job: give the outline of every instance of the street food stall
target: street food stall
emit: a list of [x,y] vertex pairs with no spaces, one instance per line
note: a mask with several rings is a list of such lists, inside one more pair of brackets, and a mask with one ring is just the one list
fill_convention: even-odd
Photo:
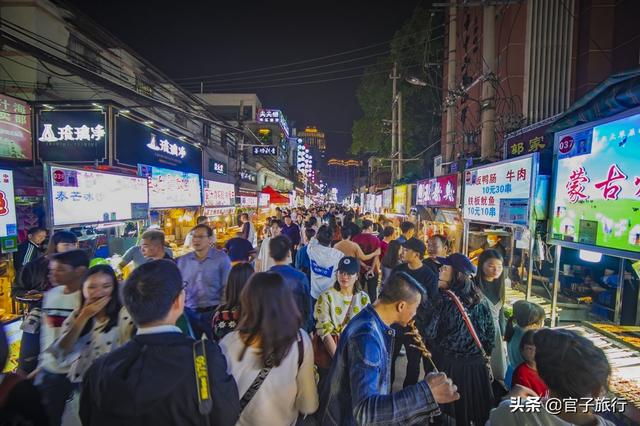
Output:
[[214,181],[203,179],[203,215],[206,216],[209,224],[213,230],[216,240],[216,244],[224,245],[229,238],[222,238],[228,235],[227,228],[237,225],[235,214],[235,187],[233,184]]
[[513,159],[493,163],[465,170],[462,185],[464,189],[463,202],[463,253],[467,254],[475,263],[482,252],[490,247],[503,255],[511,286],[507,286],[506,305],[510,306],[517,300],[526,299],[539,304],[544,307],[547,314],[551,314],[551,293],[547,286],[549,280],[543,280],[542,287],[547,298],[532,295],[534,260],[539,254],[535,250],[537,241],[536,221],[546,219],[546,195],[544,191],[546,179],[538,176],[538,152]]
[[416,201],[411,210],[411,217],[419,229],[424,228],[424,237],[425,243],[428,238],[436,234],[443,235],[447,238],[451,252],[459,252],[461,248],[463,226],[459,206],[458,174],[453,174],[419,181],[416,184]]
[[[412,199],[414,184],[402,184],[394,187],[392,191],[392,207],[389,211],[385,213],[385,217],[392,221],[393,226],[395,227],[398,234],[400,234],[400,225],[402,222],[410,219],[410,212],[412,204]],[[390,189],[386,191],[391,191]]]
[[[18,240],[17,239],[18,232],[17,225],[16,208],[14,200],[14,188],[13,171],[8,169],[0,169],[0,265],[0,318],[1,324],[9,332],[15,328],[15,333],[20,333],[21,316],[15,311],[13,302],[11,298],[11,287],[15,274],[13,268],[12,255],[17,249]],[[10,342],[10,363],[17,355],[12,344]],[[9,336],[10,341],[13,338]]]
[[640,296],[638,290],[640,279],[640,137],[640,107],[608,118],[569,128],[555,133],[553,192],[549,230],[549,243],[556,245],[554,277],[554,298],[575,294],[588,299],[591,310],[590,314],[615,324],[636,325],[640,324]]

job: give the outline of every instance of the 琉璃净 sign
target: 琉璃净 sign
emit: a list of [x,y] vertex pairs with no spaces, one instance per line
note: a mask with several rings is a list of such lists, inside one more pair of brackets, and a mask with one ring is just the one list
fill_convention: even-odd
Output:
[[107,158],[107,113],[102,110],[40,110],[36,119],[38,124],[37,141],[38,157],[41,161],[70,163],[87,162],[104,162]]
[[135,166],[142,164],[202,175],[202,151],[197,147],[165,133],[157,130],[123,115],[117,115],[115,121],[115,148],[114,159],[117,164]]
[[32,149],[31,108],[27,102],[13,98],[0,93],[0,157],[4,158],[22,160],[33,160]]
[[260,156],[266,156],[264,155],[272,156],[277,155],[277,147],[275,146],[270,145],[268,146],[254,146],[252,147],[252,151],[253,155]]
[[551,241],[574,248],[583,248],[628,258],[640,258],[640,115],[636,110],[634,115],[610,119],[560,132],[555,137],[555,157],[554,200],[551,212]]
[[537,161],[538,153],[511,160],[507,160],[467,170],[464,173],[463,219],[467,220],[490,223],[528,225],[532,194],[532,187],[537,175]]
[[428,207],[438,207],[455,208],[457,205],[457,187],[458,183],[457,174],[442,176],[435,178],[418,181],[416,185],[416,205]]

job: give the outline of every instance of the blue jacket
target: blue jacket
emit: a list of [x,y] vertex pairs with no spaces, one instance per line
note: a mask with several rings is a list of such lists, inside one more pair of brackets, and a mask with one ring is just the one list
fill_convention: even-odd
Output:
[[320,424],[345,426],[358,425],[425,424],[430,416],[440,415],[440,410],[427,384],[424,380],[395,393],[391,393],[390,370],[393,366],[392,360],[394,336],[394,331],[384,323],[370,304],[351,320],[342,334],[326,381],[321,392],[321,403],[319,413]]
[[288,265],[275,265],[269,270],[278,273],[284,278],[287,285],[292,291],[293,295],[302,318],[302,328],[309,332],[313,330],[313,317],[311,309],[311,298],[309,281],[306,275],[298,270]]

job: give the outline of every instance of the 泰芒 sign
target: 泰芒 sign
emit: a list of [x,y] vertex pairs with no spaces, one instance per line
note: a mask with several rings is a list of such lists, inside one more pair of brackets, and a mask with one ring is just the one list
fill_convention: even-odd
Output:
[[565,245],[590,249],[599,248],[606,253],[627,257],[640,258],[640,114],[632,115],[563,131],[556,135],[555,156],[554,200],[551,223],[551,239]]
[[43,161],[72,163],[70,162],[104,162],[107,158],[107,113],[101,110],[40,110],[37,117],[38,127],[37,141],[38,151],[38,158]]
[[0,157],[5,158],[21,160],[32,160],[31,108],[27,102],[16,99],[0,93]]
[[468,220],[491,223],[528,225],[532,194],[532,184],[537,174],[537,153],[512,160],[508,160],[471,169],[464,171],[463,219]]

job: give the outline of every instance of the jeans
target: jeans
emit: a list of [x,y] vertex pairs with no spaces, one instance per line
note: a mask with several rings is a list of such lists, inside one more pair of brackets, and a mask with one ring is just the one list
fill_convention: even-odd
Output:
[[367,292],[372,304],[377,298],[377,294],[378,282],[379,278],[378,274],[374,274],[372,278],[365,278],[364,273],[362,276],[362,281],[363,289]]
[[212,319],[214,314],[217,307],[212,307],[211,310],[202,311],[198,312],[199,311],[192,310],[192,327],[196,336],[196,339],[200,339],[203,333],[207,335],[208,339],[212,337]]
[[31,373],[37,367],[38,357],[40,350],[40,333],[30,333],[25,331],[22,335],[20,348],[20,352],[18,361],[20,370],[26,374]]
[[73,390],[73,385],[68,379],[66,374],[57,374],[42,370],[37,375],[36,380],[36,384],[41,394],[44,407],[48,417],[50,426],[60,426],[67,401],[71,395]]

